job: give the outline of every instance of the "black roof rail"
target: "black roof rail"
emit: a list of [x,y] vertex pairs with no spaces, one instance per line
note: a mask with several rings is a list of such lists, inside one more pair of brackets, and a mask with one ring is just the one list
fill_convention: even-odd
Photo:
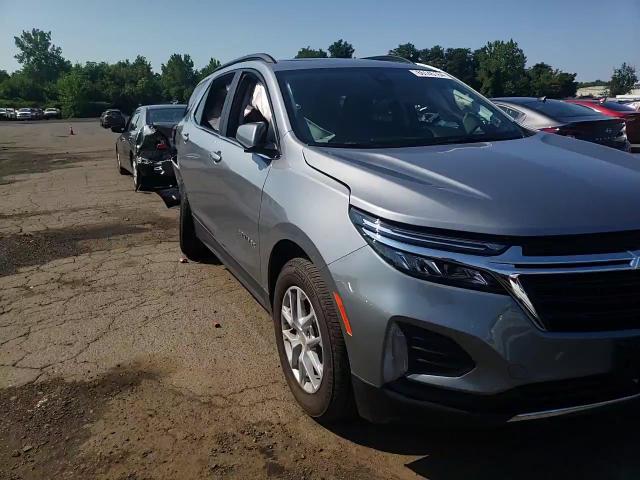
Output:
[[373,60],[393,62],[400,63],[407,63],[411,64],[415,63],[403,57],[392,55],[378,55],[380,56],[376,56],[362,57],[362,59]]
[[256,54],[251,54],[240,57],[224,64],[217,68],[216,71],[230,66],[239,63],[247,61],[262,61],[266,63],[270,63],[274,64],[278,62],[271,55],[264,53],[254,53]]

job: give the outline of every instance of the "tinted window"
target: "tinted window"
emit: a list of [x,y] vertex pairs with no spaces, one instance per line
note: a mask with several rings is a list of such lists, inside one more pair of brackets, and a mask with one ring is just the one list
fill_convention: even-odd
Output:
[[209,90],[204,106],[200,123],[207,128],[213,129],[215,131],[219,131],[224,105],[233,79],[235,74],[231,73],[213,81]]
[[147,124],[162,123],[177,123],[183,118],[185,111],[186,107],[176,108],[176,107],[170,108],[154,108],[147,111]]
[[139,111],[136,111],[131,119],[130,123],[129,124],[128,130],[135,130],[137,127],[137,125],[140,115]]
[[572,117],[594,115],[599,115],[591,109],[581,105],[564,102],[563,101],[547,99],[546,101],[535,101],[523,104],[533,110],[553,118],[556,117]]
[[493,105],[485,101],[463,84],[439,73],[421,69],[412,70],[401,68],[333,68],[284,71],[276,73],[296,136],[307,144],[359,148],[396,147],[523,138],[524,133],[522,129]]
[[502,110],[510,116],[517,121],[518,121],[524,117],[524,114],[512,108],[503,105],[499,105]]

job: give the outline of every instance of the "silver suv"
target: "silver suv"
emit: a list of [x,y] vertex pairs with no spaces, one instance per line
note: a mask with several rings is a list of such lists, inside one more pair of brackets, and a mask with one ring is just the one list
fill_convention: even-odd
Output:
[[181,191],[180,244],[188,258],[203,259],[212,251],[273,316],[276,342],[284,374],[296,400],[309,415],[328,422],[343,419],[355,411],[371,421],[390,421],[445,412],[495,421],[515,421],[573,413],[636,398],[640,391],[640,163],[631,155],[584,141],[525,130],[474,90],[438,69],[387,57],[354,60],[324,59],[279,61],[260,53],[226,64],[200,83],[189,101],[186,115],[176,128],[177,159],[174,165]]

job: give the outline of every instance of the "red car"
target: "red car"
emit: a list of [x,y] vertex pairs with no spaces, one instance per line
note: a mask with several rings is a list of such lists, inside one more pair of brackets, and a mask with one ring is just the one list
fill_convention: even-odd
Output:
[[629,141],[632,145],[634,151],[640,150],[640,113],[631,106],[612,101],[602,100],[597,100],[578,99],[574,100],[564,100],[567,102],[581,105],[590,108],[607,116],[624,119],[626,124],[626,134]]

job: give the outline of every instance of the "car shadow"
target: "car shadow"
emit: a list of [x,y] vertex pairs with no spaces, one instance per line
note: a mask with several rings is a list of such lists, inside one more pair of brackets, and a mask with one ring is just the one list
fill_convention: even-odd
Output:
[[422,457],[404,465],[416,474],[430,480],[509,479],[635,479],[640,477],[640,404],[597,414],[513,424],[490,428],[453,428],[421,426],[382,426],[360,422],[333,429],[334,433],[363,446],[390,453]]

